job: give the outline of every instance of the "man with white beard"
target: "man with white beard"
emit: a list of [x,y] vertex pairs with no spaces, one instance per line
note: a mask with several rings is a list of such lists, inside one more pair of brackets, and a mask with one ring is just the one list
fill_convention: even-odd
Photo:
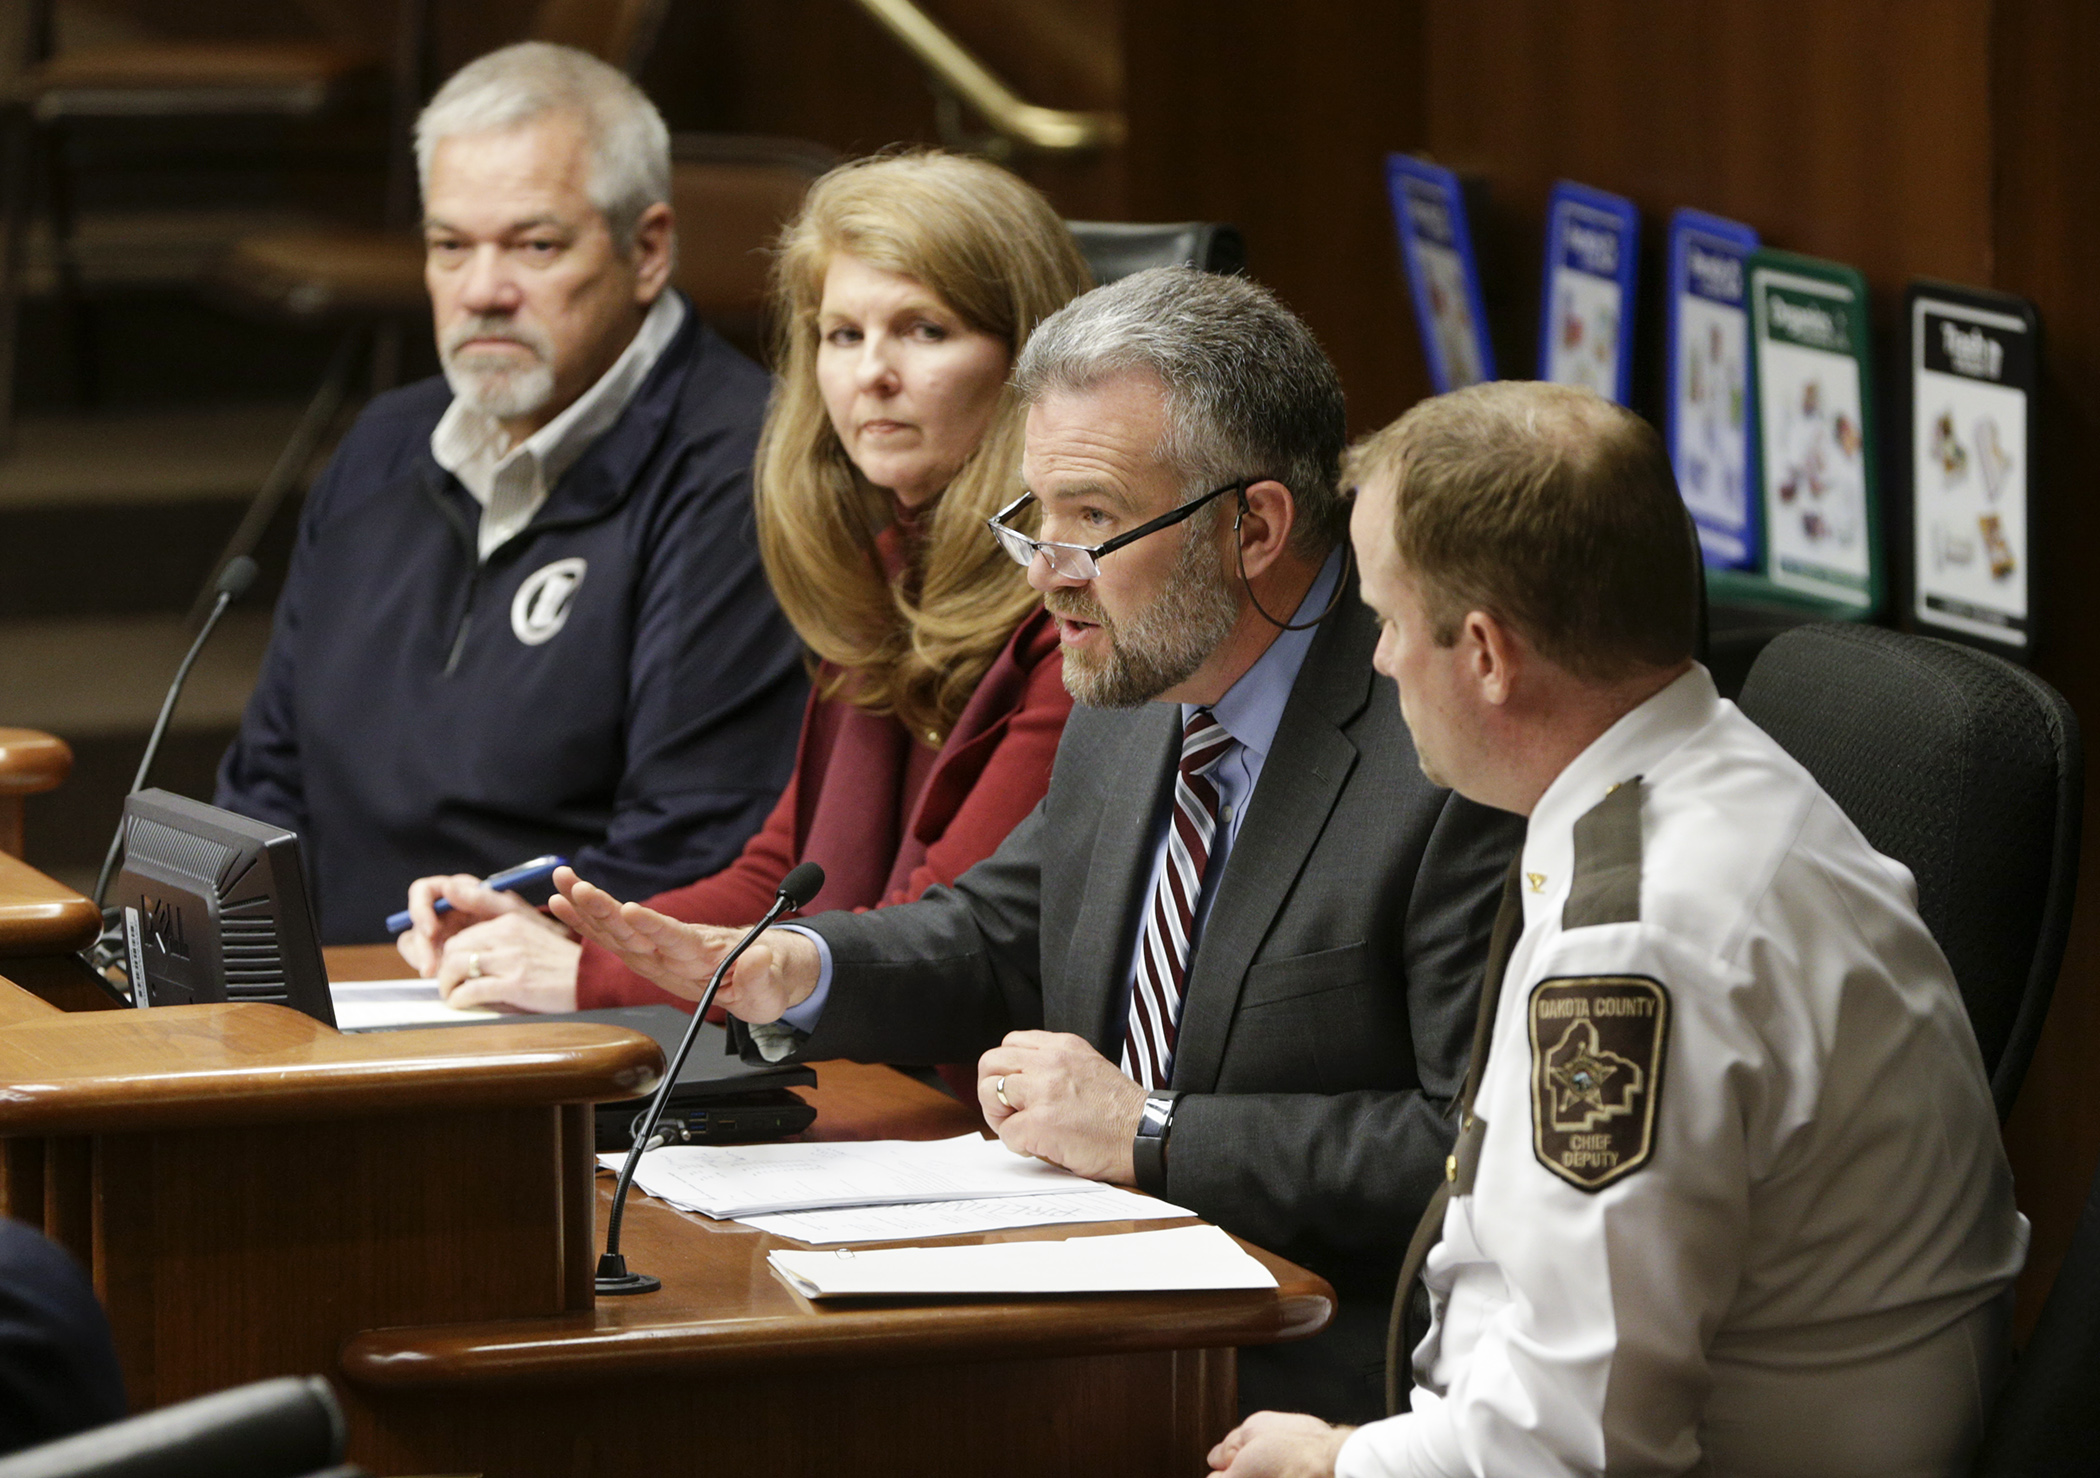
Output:
[[714,334],[668,284],[676,250],[667,130],[653,106],[619,71],[570,48],[523,43],[474,61],[440,90],[416,125],[429,284],[444,375],[377,398],[355,424],[308,499],[263,674],[220,773],[216,803],[299,831],[328,942],[378,941],[417,876],[492,871],[555,852],[643,897],[724,867],[763,820],[786,779],[805,688],[798,641],[776,607],[758,562],[748,479],[768,386],[764,373]]

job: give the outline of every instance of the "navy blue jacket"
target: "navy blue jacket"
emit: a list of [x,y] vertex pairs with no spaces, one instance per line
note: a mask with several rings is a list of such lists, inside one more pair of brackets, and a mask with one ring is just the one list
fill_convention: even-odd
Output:
[[326,942],[376,942],[416,876],[464,871],[483,876],[547,851],[569,855],[583,875],[625,897],[642,898],[722,869],[763,821],[790,774],[806,685],[797,638],[778,610],[757,557],[749,475],[768,388],[766,375],[690,314],[617,422],[565,473],[525,530],[476,564],[479,505],[431,456],[430,437],[452,397],[438,378],[377,397],[352,428],[308,498],[262,674],[220,772],[215,804],[299,831]]
[[0,1218],[0,1454],[8,1454],[117,1420],[127,1415],[124,1388],[107,1321],[85,1274],[69,1255],[30,1226]]

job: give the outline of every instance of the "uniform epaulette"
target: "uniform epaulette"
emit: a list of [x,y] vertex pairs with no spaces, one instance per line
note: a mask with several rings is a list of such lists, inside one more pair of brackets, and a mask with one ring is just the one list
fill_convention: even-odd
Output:
[[1614,785],[1602,800],[1577,820],[1572,828],[1573,852],[1572,879],[1561,922],[1562,930],[1598,925],[1639,921],[1642,866],[1641,804],[1644,788],[1640,775]]

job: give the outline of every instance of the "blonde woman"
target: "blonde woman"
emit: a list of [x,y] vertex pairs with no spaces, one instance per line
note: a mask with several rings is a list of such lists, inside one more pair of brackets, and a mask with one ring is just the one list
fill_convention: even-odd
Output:
[[[1018,487],[1023,420],[1005,385],[1012,360],[1036,324],[1091,285],[1077,246],[1046,200],[1012,175],[982,162],[933,152],[849,162],[819,180],[784,236],[775,274],[778,380],[758,451],[755,498],[760,549],[778,602],[818,660],[792,780],[765,826],[723,872],[647,901],[682,921],[738,926],[760,917],[790,867],[812,859],[827,875],[811,910],[909,902],[988,855],[1042,797],[1069,706],[1055,627],[1011,561],[984,532],[984,522]],[[439,982],[451,1003],[556,1011],[675,1000],[518,900],[464,876],[419,880],[410,893],[416,926],[399,941],[405,957]]]

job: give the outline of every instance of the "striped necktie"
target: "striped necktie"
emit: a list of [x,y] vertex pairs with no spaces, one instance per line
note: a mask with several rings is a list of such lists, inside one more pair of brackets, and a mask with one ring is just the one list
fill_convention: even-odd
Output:
[[1219,820],[1220,796],[1209,777],[1236,742],[1206,708],[1196,710],[1185,726],[1166,853],[1146,915],[1136,968],[1121,1069],[1146,1089],[1166,1087],[1171,1070],[1192,945],[1196,911]]

